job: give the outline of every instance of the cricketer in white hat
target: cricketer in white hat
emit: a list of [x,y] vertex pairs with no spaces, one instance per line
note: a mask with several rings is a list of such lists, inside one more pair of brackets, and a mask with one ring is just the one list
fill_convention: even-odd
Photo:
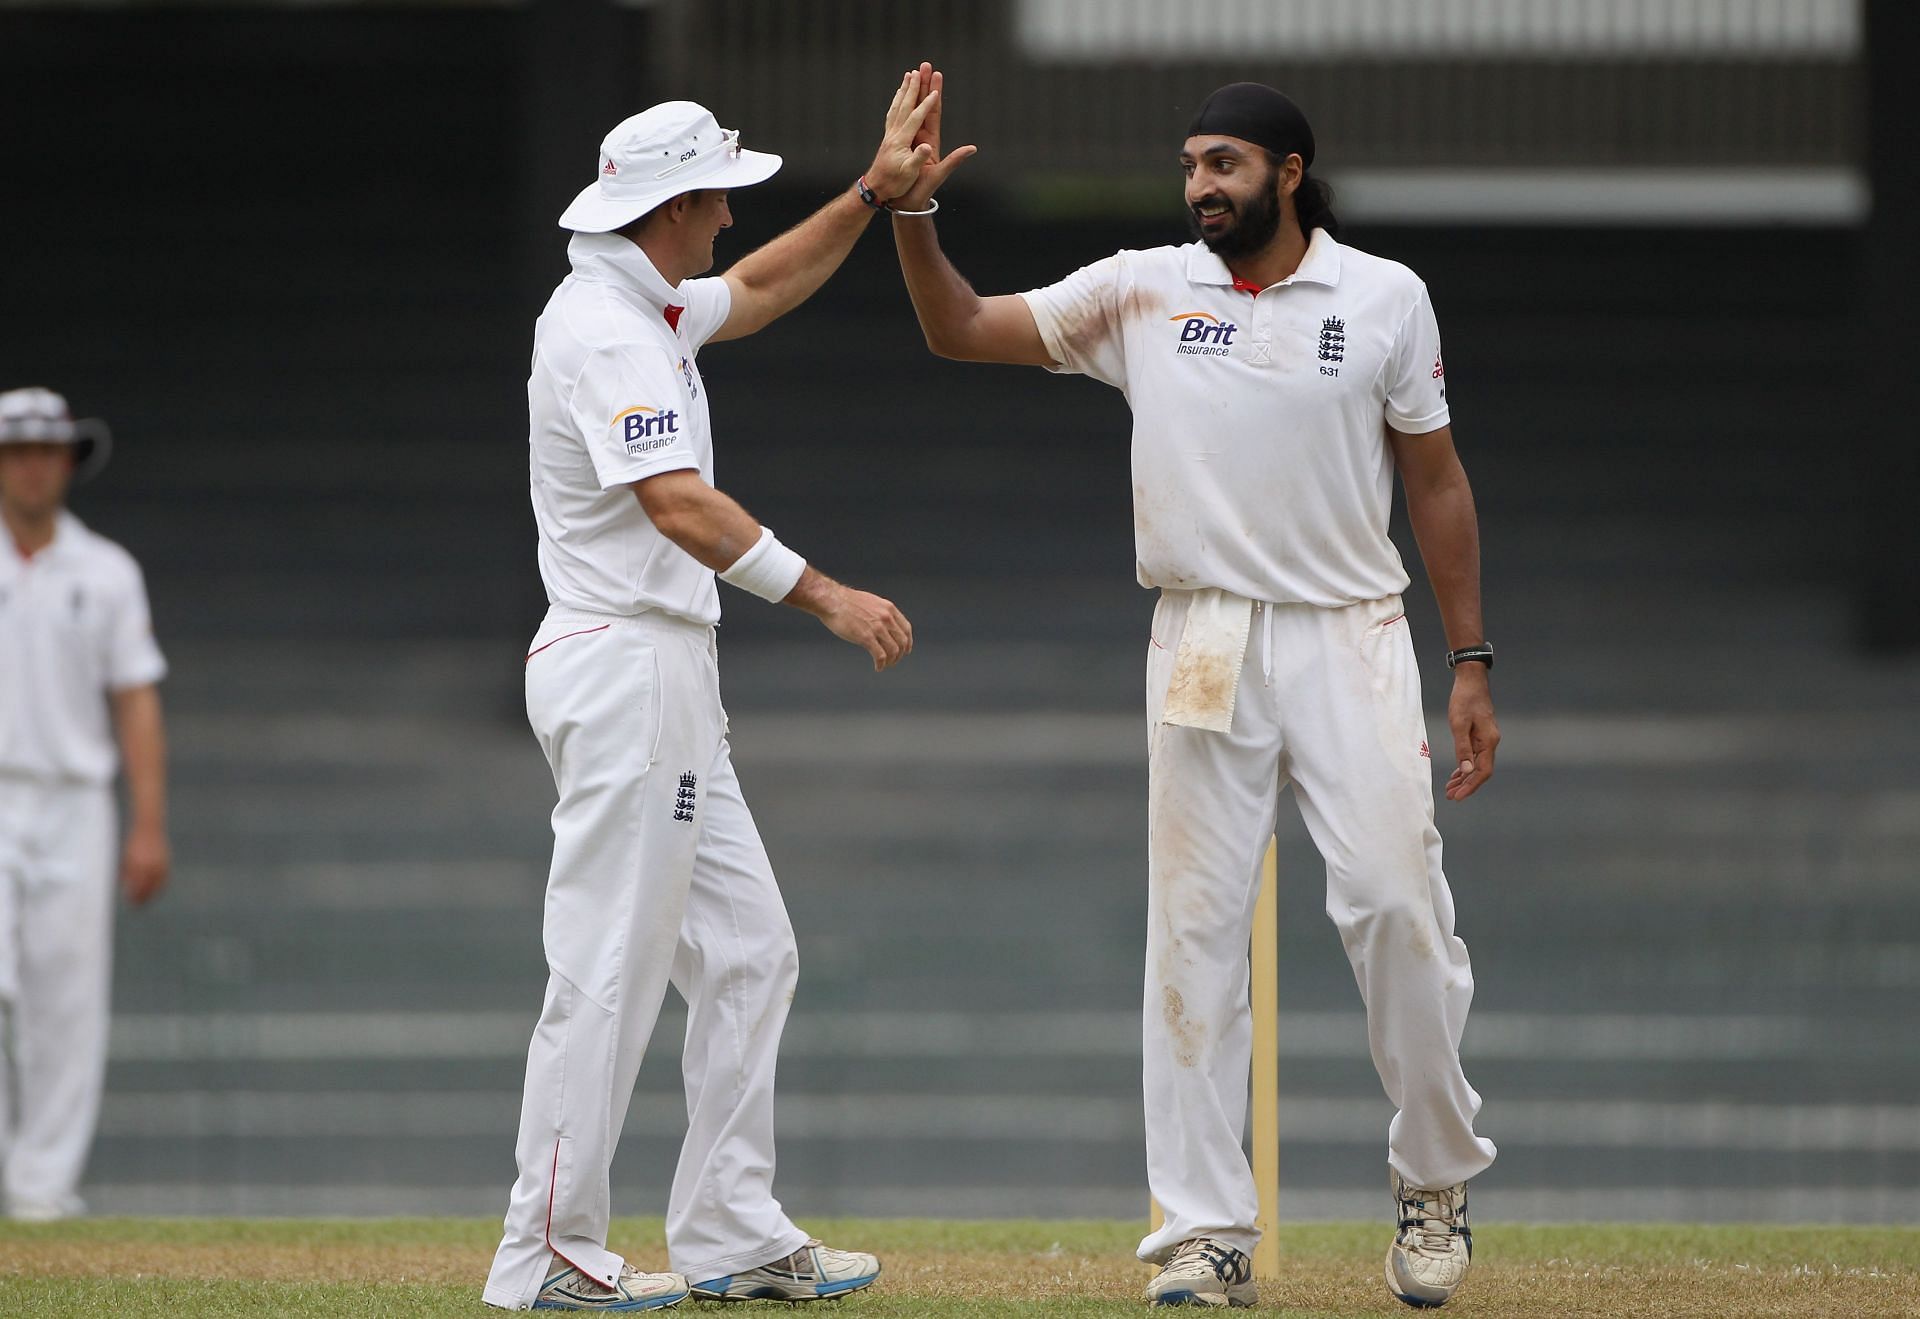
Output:
[[[95,420],[74,420],[63,397],[43,387],[0,391],[0,1097],[0,1212],[14,1219],[49,1220],[84,1213],[79,1187],[99,1112],[108,1047],[115,873],[129,902],[141,904],[162,891],[169,871],[164,723],[158,687],[167,666],[153,636],[143,575],[132,555],[69,512],[65,502],[76,472],[97,470],[105,451],[105,428]],[[127,835],[120,849],[114,779],[125,771]]]
[[559,226],[579,232],[602,233],[619,229],[671,198],[696,189],[729,189],[764,182],[779,170],[783,159],[778,155],[741,148],[739,131],[722,129],[711,111],[689,100],[660,103],[621,122],[603,139],[597,179],[581,191],[561,217]]
[[[911,650],[911,626],[892,602],[827,578],[712,483],[714,443],[699,356],[706,344],[751,334],[805,300],[838,268],[874,215],[911,188],[932,159],[938,100],[930,65],[907,72],[893,93],[880,146],[863,176],[811,216],[710,279],[716,237],[732,223],[728,192],[770,178],[781,158],[748,150],[703,107],[683,100],[656,106],[621,123],[604,141],[593,179],[562,216],[571,268],[537,322],[528,388],[531,496],[549,612],[528,646],[525,676],[528,719],[550,763],[558,793],[542,935],[550,981],[529,1051],[516,1155],[519,1170],[483,1299],[498,1308],[660,1309],[684,1299],[809,1301],[866,1288],[881,1272],[873,1254],[827,1248],[795,1224],[774,1196],[774,1075],[779,1042],[798,977],[798,952],[782,896],[732,764],[715,660],[721,583],[810,613],[885,670]],[[665,1208],[669,1273],[641,1273],[608,1246],[611,1160],[644,1053],[669,983],[688,1003],[683,1069],[689,1125]]]

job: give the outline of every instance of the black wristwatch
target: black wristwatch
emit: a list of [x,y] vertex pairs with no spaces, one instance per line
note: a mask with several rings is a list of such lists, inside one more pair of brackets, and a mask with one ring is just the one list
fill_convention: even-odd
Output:
[[1494,650],[1491,643],[1485,642],[1448,652],[1446,656],[1446,662],[1449,669],[1454,669],[1462,662],[1483,662],[1490,671],[1494,660]]

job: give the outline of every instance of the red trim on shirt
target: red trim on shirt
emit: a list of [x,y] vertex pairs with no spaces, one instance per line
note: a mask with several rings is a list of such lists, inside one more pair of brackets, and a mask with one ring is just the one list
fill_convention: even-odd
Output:
[[669,304],[663,307],[663,315],[670,328],[677,332],[679,320],[686,307],[682,306]]
[[1247,292],[1256,295],[1263,291],[1263,287],[1246,280],[1235,274],[1231,285],[1234,289]]

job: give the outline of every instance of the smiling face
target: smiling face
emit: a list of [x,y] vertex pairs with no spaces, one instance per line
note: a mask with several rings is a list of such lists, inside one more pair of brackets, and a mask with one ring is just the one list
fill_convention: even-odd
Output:
[[1215,253],[1223,257],[1247,256],[1268,246],[1278,231],[1304,169],[1299,154],[1290,154],[1276,166],[1267,150],[1243,139],[1222,135],[1199,135],[1188,139],[1179,158],[1186,180],[1184,195],[1193,232]]

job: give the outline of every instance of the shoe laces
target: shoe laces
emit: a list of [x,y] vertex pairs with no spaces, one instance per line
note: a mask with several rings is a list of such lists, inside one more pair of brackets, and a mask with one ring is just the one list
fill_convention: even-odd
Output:
[[1221,1281],[1237,1281],[1240,1252],[1211,1239],[1202,1237],[1189,1239],[1178,1246],[1166,1267],[1173,1268],[1197,1256]]
[[790,1255],[763,1267],[779,1270],[796,1274],[813,1271],[814,1260],[811,1252],[817,1249],[823,1249],[823,1243],[818,1239],[810,1239]]
[[1432,1189],[1404,1186],[1399,1194],[1401,1214],[1400,1228],[1409,1248],[1426,1255],[1438,1257],[1451,1253],[1453,1240],[1460,1230],[1459,1221],[1464,1212],[1465,1199],[1464,1186]]

